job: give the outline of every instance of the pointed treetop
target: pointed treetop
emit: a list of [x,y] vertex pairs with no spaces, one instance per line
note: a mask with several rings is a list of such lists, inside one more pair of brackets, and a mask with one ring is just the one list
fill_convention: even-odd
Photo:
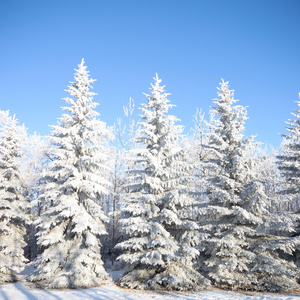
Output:
[[219,82],[220,87],[217,87],[218,92],[217,93],[219,98],[213,99],[214,103],[218,105],[219,105],[222,103],[223,103],[230,106],[239,101],[235,99],[234,98],[234,90],[230,90],[229,87],[229,81],[225,81],[222,77],[221,80],[220,84]]
[[[158,87],[162,81],[158,76],[157,72],[155,77],[153,77],[154,81],[154,84],[151,83],[151,87],[150,90],[154,88],[156,86]],[[162,92],[165,86],[163,86],[162,87],[161,86]]]
[[227,87],[229,90],[229,81],[225,81],[222,77],[221,80],[222,81],[218,84],[222,87],[217,89],[219,90],[223,88],[223,87]]
[[[87,66],[83,64],[85,64],[85,61],[83,57],[80,64],[78,64],[78,71],[77,69],[73,69],[76,71],[75,77],[74,77],[76,81],[76,75],[80,73],[85,74],[89,74],[89,71],[85,70],[87,69]],[[90,81],[93,82],[97,80],[92,80],[94,81]]]
[[[166,98],[168,96],[172,94],[168,93],[166,93],[165,90],[165,85],[160,86],[160,84],[162,81],[163,80],[159,78],[157,72],[155,77],[153,77],[154,81],[154,83],[151,83],[151,87],[149,88],[151,91],[154,97],[155,97],[156,93],[160,93],[162,96]],[[149,97],[149,95],[144,93],[145,96]],[[167,101],[168,102],[169,102],[168,98]],[[174,106],[173,104],[172,106]]]
[[[216,88],[219,90],[223,90],[221,89],[227,88],[229,91],[229,81],[225,81],[222,77],[221,80],[222,81],[218,84],[221,86]],[[230,90],[230,92],[233,92],[233,90]]]

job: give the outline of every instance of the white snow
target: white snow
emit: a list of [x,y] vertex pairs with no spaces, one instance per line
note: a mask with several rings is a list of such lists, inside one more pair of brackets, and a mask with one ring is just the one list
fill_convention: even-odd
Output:
[[282,294],[261,293],[251,292],[235,292],[212,289],[206,291],[185,293],[186,292],[174,292],[152,291],[144,291],[125,289],[120,288],[113,284],[105,285],[100,287],[88,289],[64,290],[46,290],[34,288],[32,284],[26,283],[24,281],[20,282],[0,285],[0,299],[7,300],[79,300],[95,300],[93,299],[114,300],[122,299],[133,300],[147,299],[164,300],[244,300],[287,300],[300,299],[300,293]]
[[[234,292],[211,288],[207,290],[199,292],[173,292],[140,290],[126,289],[118,287],[116,284],[112,283],[107,284],[100,287],[87,289],[37,289],[33,283],[26,282],[25,277],[32,271],[33,267],[29,265],[19,273],[18,277],[20,281],[16,283],[0,284],[0,300],[80,300],[121,300],[146,300],[150,299],[159,300],[292,300],[300,299],[300,292],[294,293],[270,293],[246,292]],[[114,271],[109,268],[107,271],[114,281],[118,280],[122,276],[123,270],[118,270]]]

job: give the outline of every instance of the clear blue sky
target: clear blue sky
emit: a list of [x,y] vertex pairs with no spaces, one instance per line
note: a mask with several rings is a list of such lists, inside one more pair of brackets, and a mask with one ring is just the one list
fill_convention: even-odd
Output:
[[84,57],[92,78],[98,79],[93,88],[99,95],[95,97],[102,120],[111,126],[122,113],[122,107],[132,96],[138,108],[145,99],[143,92],[148,92],[153,78],[157,72],[171,94],[170,101],[177,106],[170,112],[180,118],[188,133],[193,124],[192,119],[197,107],[207,113],[216,94],[221,77],[230,82],[230,87],[235,90],[235,97],[241,105],[248,106],[247,134],[259,135],[256,140],[279,146],[281,139],[278,133],[285,133],[286,122],[291,116],[291,112],[298,107],[296,103],[300,89],[300,0],[208,0],[204,1],[198,0],[54,0],[48,1],[0,0],[0,36],[1,40],[0,55],[0,110],[9,110],[32,132],[36,131],[44,136],[52,131],[49,126],[55,124],[62,113],[61,107],[66,104],[60,99],[67,96],[65,90],[73,79],[74,70]]

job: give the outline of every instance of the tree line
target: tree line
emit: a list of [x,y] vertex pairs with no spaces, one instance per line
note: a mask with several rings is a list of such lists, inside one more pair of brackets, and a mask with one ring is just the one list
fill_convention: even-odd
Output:
[[91,91],[93,82],[82,60],[69,87],[63,114],[49,136],[29,135],[7,111],[0,111],[0,282],[17,281],[17,271],[29,264],[34,267],[26,279],[46,288],[83,288],[99,286],[110,279],[106,269],[109,264],[124,268],[124,273],[118,284],[123,287],[145,289],[198,290],[213,286],[222,288],[264,291],[289,291],[299,289],[300,240],[299,235],[300,139],[300,105],[289,122],[288,133],[282,136],[281,150],[264,147],[251,136],[245,137],[246,108],[238,104],[228,82],[221,81],[208,118],[199,109],[194,116],[195,126],[190,135],[184,135],[178,119],[168,112],[173,107],[157,73],[144,102],[140,108],[141,121],[134,121],[134,102],[131,98],[124,110],[126,127],[119,118],[115,127],[110,127],[100,119],[95,109],[98,104],[92,99],[97,95]]

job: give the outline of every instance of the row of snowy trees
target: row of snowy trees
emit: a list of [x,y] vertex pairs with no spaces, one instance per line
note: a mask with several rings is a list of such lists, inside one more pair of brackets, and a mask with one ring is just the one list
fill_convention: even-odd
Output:
[[[1,112],[0,167],[0,282],[17,281],[17,271],[30,261],[35,270],[27,278],[47,288],[73,288],[98,286],[110,279],[103,265],[109,253],[113,264],[116,255],[126,271],[118,283],[125,287],[150,289],[198,290],[213,285],[222,288],[278,291],[299,289],[299,265],[300,241],[298,235],[299,186],[300,108],[294,115],[295,119],[289,121],[289,134],[283,136],[283,146],[280,154],[264,149],[251,137],[244,136],[247,113],[245,107],[237,105],[228,83],[222,80],[208,121],[199,110],[195,117],[195,127],[191,136],[185,136],[177,118],[168,113],[172,106],[157,74],[141,110],[141,121],[137,123],[133,119],[134,101],[130,101],[124,112],[129,122],[124,128],[120,120],[113,130],[100,120],[93,97],[97,94],[91,92],[92,82],[83,59],[68,90],[70,97],[63,99],[69,105],[63,108],[64,113],[48,138],[27,135],[25,128],[6,112]],[[116,135],[115,145],[110,143]]]

